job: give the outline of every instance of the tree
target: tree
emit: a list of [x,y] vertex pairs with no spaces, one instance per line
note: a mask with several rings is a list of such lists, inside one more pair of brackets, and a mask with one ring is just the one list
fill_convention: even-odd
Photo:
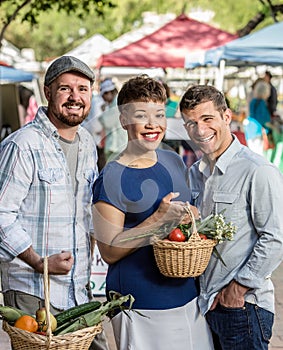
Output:
[[[0,15],[3,25],[0,37],[0,46],[5,31],[5,38],[10,41],[20,49],[30,47],[34,49],[37,61],[41,61],[61,55],[79,45],[85,40],[95,34],[101,34],[110,40],[114,40],[123,34],[143,24],[142,16],[144,12],[149,11],[159,14],[172,13],[178,15],[183,12],[188,14],[195,9],[204,9],[213,11],[215,15],[209,23],[214,26],[231,33],[236,33],[240,36],[246,35],[252,31],[263,27],[283,18],[282,0],[264,0],[250,1],[246,6],[246,0],[219,0],[215,1],[207,0],[184,0],[176,2],[176,0],[160,0],[156,1],[148,0],[60,0],[0,0]],[[81,36],[81,29],[85,31]]]
[[279,14],[283,14],[283,4],[273,4],[271,0],[259,0],[262,6],[262,10],[259,11],[245,26],[237,31],[239,38],[248,34],[260,24],[265,18],[269,16],[270,17],[276,22],[278,22],[278,18],[277,20]]
[[1,0],[1,5],[6,15],[2,20],[3,24],[0,34],[0,49],[1,47],[3,38],[6,30],[13,20],[19,17],[21,18],[22,22],[26,21],[32,25],[32,26],[37,24],[39,15],[55,8],[58,12],[65,12],[69,15],[76,14],[79,18],[83,18],[87,14],[94,12],[99,16],[103,16],[105,7],[109,7],[110,8],[116,6],[109,0],[82,0],[78,1],[74,0],[39,0]]
[[207,0],[191,0],[189,4],[214,11],[215,15],[213,19],[214,24],[220,23],[221,29],[236,33],[241,37],[250,33],[254,30],[260,28],[277,21],[282,20],[283,9],[282,0],[265,0],[249,1],[248,3],[244,0],[232,1],[234,0],[219,0],[215,1]]

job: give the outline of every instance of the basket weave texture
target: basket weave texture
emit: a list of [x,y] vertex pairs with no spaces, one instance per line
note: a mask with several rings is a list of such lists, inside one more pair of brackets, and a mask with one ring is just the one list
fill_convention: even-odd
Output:
[[212,239],[201,239],[196,229],[194,216],[188,206],[186,209],[191,217],[192,223],[192,234],[187,242],[179,242],[157,239],[153,242],[153,247],[155,259],[160,272],[164,275],[168,277],[183,278],[200,276],[205,270],[210,260],[213,249],[217,242]]
[[3,329],[7,332],[10,337],[13,350],[83,350],[87,350],[92,342],[95,336],[102,331],[102,324],[100,323],[92,327],[88,327],[74,332],[61,335],[53,336],[51,330],[50,312],[49,293],[48,264],[47,256],[44,259],[44,282],[45,302],[47,325],[47,329],[46,336],[26,331],[10,325],[7,322],[3,321]]
[[13,350],[44,350],[48,349],[53,350],[87,350],[92,342],[96,334],[100,333],[102,330],[101,324],[91,327],[85,328],[81,330],[71,333],[64,335],[52,336],[50,340],[50,344],[47,343],[47,336],[45,336],[19,329],[8,324],[7,322],[3,321],[3,329],[8,333],[10,337]]

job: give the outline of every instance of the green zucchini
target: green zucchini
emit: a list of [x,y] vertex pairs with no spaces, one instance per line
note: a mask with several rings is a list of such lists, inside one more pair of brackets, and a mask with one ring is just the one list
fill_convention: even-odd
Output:
[[[61,335],[77,331],[86,327],[91,327],[103,321],[103,316],[108,314],[109,312],[119,308],[122,310],[126,309],[131,310],[134,300],[133,296],[129,294],[125,296],[123,296],[113,291],[111,295],[110,293],[111,300],[104,303],[96,310],[91,311],[72,320],[58,328],[54,331],[54,335]],[[124,306],[125,303],[129,303],[129,306]]]
[[97,309],[101,306],[101,302],[97,301],[93,301],[73,307],[55,315],[55,317],[57,321],[57,328],[61,326],[78,317]]

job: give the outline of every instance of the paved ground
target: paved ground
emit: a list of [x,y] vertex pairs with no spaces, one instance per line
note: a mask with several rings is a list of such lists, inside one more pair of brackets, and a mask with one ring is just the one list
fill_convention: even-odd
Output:
[[[269,350],[283,350],[283,262],[275,272],[274,272],[272,280],[273,280],[275,287],[276,309],[276,313],[275,322],[273,330],[273,334],[270,345]],[[109,344],[110,350],[117,350],[113,337],[113,335],[110,323],[106,319],[104,322],[104,328]],[[11,350],[10,342],[7,333],[3,331],[1,326],[0,331],[0,350]]]

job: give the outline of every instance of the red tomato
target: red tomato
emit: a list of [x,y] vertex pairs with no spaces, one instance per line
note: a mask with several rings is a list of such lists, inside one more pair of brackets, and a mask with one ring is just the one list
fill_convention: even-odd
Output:
[[206,240],[207,238],[208,237],[204,234],[201,234],[200,232],[199,236],[200,238]]
[[183,233],[180,228],[177,228],[173,229],[170,233],[168,237],[170,241],[184,242],[186,240],[186,236]]

